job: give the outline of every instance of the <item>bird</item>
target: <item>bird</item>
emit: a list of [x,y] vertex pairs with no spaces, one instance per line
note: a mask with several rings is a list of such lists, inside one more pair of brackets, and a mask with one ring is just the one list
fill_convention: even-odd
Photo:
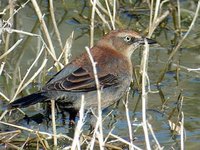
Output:
[[[145,37],[136,32],[132,30],[124,29],[120,29],[118,30],[113,30],[101,38],[90,50],[91,55],[96,63],[96,67],[100,90],[101,92],[101,106],[102,110],[120,100],[129,88],[130,84],[132,80],[133,72],[133,67],[131,59],[131,56],[136,49],[140,46],[145,44],[145,39],[148,44],[152,44],[156,43],[156,41]],[[69,113],[69,117],[70,123],[74,123],[78,112],[81,106],[81,96],[84,95],[85,103],[85,109],[96,109],[98,105],[97,94],[97,88],[93,71],[93,67],[90,59],[87,52],[84,52],[69,63],[62,69],[57,73],[43,86],[41,90],[37,92],[24,97],[20,98],[9,104],[9,109],[22,108],[39,103],[49,102],[51,100],[55,100],[56,104],[62,109]]]

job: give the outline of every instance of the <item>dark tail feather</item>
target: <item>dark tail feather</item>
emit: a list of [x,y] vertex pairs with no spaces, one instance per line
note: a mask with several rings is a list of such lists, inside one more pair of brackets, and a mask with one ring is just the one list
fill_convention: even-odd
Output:
[[36,104],[36,103],[44,101],[48,99],[48,97],[44,96],[44,93],[34,93],[25,97],[20,98],[9,104],[8,108],[10,109],[15,108],[27,107],[31,105]]

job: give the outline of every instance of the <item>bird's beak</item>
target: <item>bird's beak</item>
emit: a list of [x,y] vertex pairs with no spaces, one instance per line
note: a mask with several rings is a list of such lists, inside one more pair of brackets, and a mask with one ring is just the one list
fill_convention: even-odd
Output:
[[148,38],[144,38],[144,41],[146,39],[149,45],[150,44],[154,44],[158,43],[154,40]]
[[142,37],[144,38],[141,38],[138,40],[141,45],[144,45],[145,44],[145,40],[147,40],[147,43],[150,44],[154,44],[158,43],[154,40],[148,38]]

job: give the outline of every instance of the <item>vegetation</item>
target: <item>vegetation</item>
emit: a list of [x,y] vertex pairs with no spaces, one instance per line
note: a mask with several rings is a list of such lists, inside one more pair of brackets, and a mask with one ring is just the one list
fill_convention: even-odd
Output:
[[[17,149],[122,149],[165,149],[154,132],[156,127],[152,126],[148,109],[149,99],[152,95],[159,95],[161,102],[158,114],[164,115],[169,124],[172,139],[178,135],[178,146],[171,145],[168,147],[184,149],[186,140],[184,130],[184,111],[182,110],[184,97],[183,87],[178,86],[180,81],[180,72],[186,72],[190,71],[199,77],[199,69],[191,69],[197,67],[192,64],[190,68],[180,64],[180,51],[184,48],[198,48],[198,42],[190,44],[192,40],[197,36],[189,36],[190,33],[196,33],[197,29],[197,24],[200,5],[199,1],[190,1],[192,9],[184,9],[181,4],[185,1],[155,0],[147,0],[143,1],[133,0],[123,0],[119,1],[113,0],[69,1],[64,0],[60,1],[38,1],[34,0],[14,1],[10,0],[8,3],[0,2],[4,8],[1,7],[0,32],[1,36],[0,43],[1,50],[0,51],[0,104],[0,148]],[[96,40],[110,30],[126,28],[135,30],[146,36],[157,40],[159,44],[153,49],[164,49],[169,53],[165,55],[165,59],[160,58],[158,63],[162,64],[157,69],[156,77],[153,75],[149,76],[148,68],[149,56],[149,46],[147,44],[139,51],[135,60],[140,63],[140,67],[135,66],[135,82],[131,84],[131,88],[122,102],[127,127],[126,129],[127,137],[114,133],[115,123],[109,127],[105,127],[106,121],[110,123],[114,109],[104,115],[103,114],[99,103],[97,121],[92,132],[88,134],[88,113],[84,113],[84,95],[82,98],[82,106],[80,110],[78,122],[75,128],[71,128],[67,125],[63,125],[57,120],[62,120],[53,100],[50,105],[51,113],[49,121],[41,120],[41,125],[32,123],[21,123],[25,125],[18,125],[33,110],[44,110],[40,103],[27,109],[7,110],[5,106],[19,97],[40,89],[42,85],[50,78],[52,74],[64,67],[70,61],[72,45],[80,39],[90,39],[84,43],[82,49],[86,46],[85,50],[90,54],[89,47],[93,46]],[[178,93],[172,95],[175,105],[170,105],[167,97],[162,91],[162,85],[166,83],[164,78],[169,74],[173,74],[171,78],[175,78],[177,87],[166,87],[174,92],[172,88],[178,87]],[[137,110],[142,114],[138,122],[132,114]],[[143,140],[137,140],[137,132],[142,132]],[[130,105],[133,98],[135,102],[138,96],[138,100],[134,106]],[[64,24],[71,24],[70,29],[64,28]],[[35,19],[34,24],[29,22],[31,17]],[[100,101],[101,97],[101,93],[99,88],[98,100]],[[73,134],[64,134],[65,129]],[[95,62],[93,62],[94,70],[95,73]],[[141,102],[141,108],[137,105]],[[67,31],[68,35],[62,33]]]

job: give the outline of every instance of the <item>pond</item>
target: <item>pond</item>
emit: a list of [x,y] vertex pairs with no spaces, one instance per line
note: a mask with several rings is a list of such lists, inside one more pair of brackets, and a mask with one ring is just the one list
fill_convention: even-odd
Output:
[[[152,7],[152,13],[156,12],[156,5],[151,5],[144,1],[136,1],[132,0],[120,1],[98,1],[95,15],[92,25],[92,4],[83,0],[79,1],[75,0],[70,1],[53,1],[55,18],[58,29],[58,32],[53,25],[48,1],[37,1],[48,30],[47,31],[52,42],[51,48],[48,37],[41,22],[38,19],[38,15],[35,11],[34,1],[21,0],[9,3],[6,1],[0,1],[1,14],[0,23],[1,27],[0,58],[1,67],[0,72],[0,148],[5,148],[16,149],[22,146],[26,149],[34,149],[37,147],[44,149],[52,148],[55,141],[45,138],[54,133],[51,124],[51,112],[46,117],[46,105],[40,104],[33,105],[25,108],[14,110],[7,110],[8,101],[28,95],[41,89],[50,78],[63,67],[61,64],[66,64],[78,56],[86,51],[85,46],[90,47],[92,41],[96,42],[113,28],[120,29],[130,29],[136,31],[144,36],[151,36],[158,44],[150,45],[148,63],[148,75],[149,81],[145,88],[148,93],[146,107],[146,118],[151,126],[159,145],[165,149],[181,149],[181,138],[183,135],[185,149],[197,149],[200,145],[200,70],[192,70],[200,67],[200,30],[199,26],[200,20],[198,15],[188,36],[180,43],[187,32],[196,12],[198,2],[195,0],[188,1],[182,0],[178,2],[172,1],[160,2],[160,7],[157,13],[158,17],[163,16],[153,30],[148,26],[153,25],[149,23],[151,11],[150,7]],[[113,149],[130,149],[130,142],[142,149],[146,149],[146,141],[142,125],[143,111],[142,99],[140,66],[143,55],[143,47],[139,47],[134,53],[131,58],[134,66],[134,79],[128,94],[128,108],[130,123],[128,125],[127,118],[126,109],[124,105],[126,95],[117,103],[103,110],[103,132],[104,140],[109,135],[106,143],[108,148]],[[75,127],[68,126],[69,117],[66,112],[63,118],[63,112],[56,112],[56,131],[58,135],[62,134],[62,138],[58,138],[58,148],[66,148],[72,144],[72,141],[65,137],[74,138]],[[84,143],[82,149],[87,147],[86,141],[90,141],[92,138],[91,128],[92,116],[88,113],[82,128],[83,134],[79,140]],[[148,130],[151,149],[156,149],[158,146],[148,126]],[[94,23],[94,37],[91,41],[91,30]],[[132,141],[130,141],[129,134],[130,125],[132,129]],[[181,136],[181,121],[183,121],[184,131]],[[79,121],[80,113],[76,118],[76,123]],[[59,60],[60,64],[56,62],[54,56]],[[98,148],[98,142],[95,142],[95,148]],[[179,46],[176,52],[172,55],[177,46]],[[109,9],[112,14],[109,17]],[[172,127],[174,125],[178,126],[176,128]]]

